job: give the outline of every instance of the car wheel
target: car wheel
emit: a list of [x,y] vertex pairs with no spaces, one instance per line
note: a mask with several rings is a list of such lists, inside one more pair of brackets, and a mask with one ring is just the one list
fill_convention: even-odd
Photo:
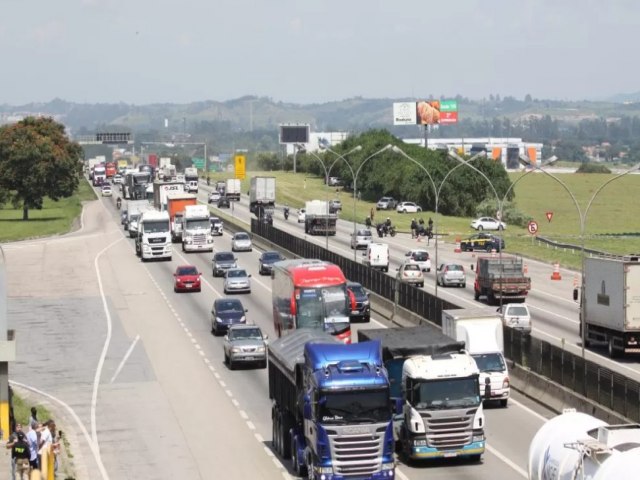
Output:
[[234,370],[235,368],[235,364],[231,358],[230,359],[229,357],[228,366],[230,370]]
[[229,361],[229,357],[227,353],[226,352],[225,350],[224,357],[224,363],[228,365]]
[[500,401],[500,405],[502,408],[506,408],[508,404],[508,399],[501,399]]
[[265,360],[264,359],[261,363],[260,361],[259,368],[264,369],[268,368],[267,367],[267,361]]
[[501,231],[505,228],[501,225],[499,225],[498,228],[499,231]]
[[463,283],[459,286],[461,286],[461,288],[466,288],[466,283],[467,282]]
[[483,226],[482,225],[478,225],[477,230],[481,231],[483,230]]

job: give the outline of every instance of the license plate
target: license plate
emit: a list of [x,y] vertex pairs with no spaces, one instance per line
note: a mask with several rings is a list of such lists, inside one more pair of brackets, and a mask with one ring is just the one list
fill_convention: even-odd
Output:
[[357,310],[352,310],[351,313],[353,314],[357,314],[360,312]]
[[247,356],[243,358],[246,360],[254,360],[254,357],[252,356]]
[[447,452],[443,454],[444,458],[450,458],[457,457],[458,455],[458,453],[456,452]]
[[192,286],[192,284],[191,283],[187,283],[185,286],[187,287],[185,288],[191,288]]

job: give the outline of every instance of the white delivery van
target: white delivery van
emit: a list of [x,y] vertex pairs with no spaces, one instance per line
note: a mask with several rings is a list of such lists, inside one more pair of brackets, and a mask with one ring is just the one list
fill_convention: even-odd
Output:
[[485,400],[498,401],[502,407],[506,407],[510,396],[510,383],[507,365],[503,355],[504,347],[502,318],[490,308],[482,307],[478,308],[455,309],[442,311],[442,332],[458,341],[465,341],[465,348],[475,360],[480,372],[480,391]]
[[372,268],[379,269],[385,272],[388,272],[389,264],[389,245],[382,243],[370,243],[367,247],[363,264]]

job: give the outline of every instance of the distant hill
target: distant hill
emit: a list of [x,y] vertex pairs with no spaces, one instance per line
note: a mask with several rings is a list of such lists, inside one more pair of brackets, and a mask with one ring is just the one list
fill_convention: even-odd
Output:
[[640,91],[633,93],[627,93],[617,94],[606,99],[611,102],[620,103],[636,103],[640,102]]

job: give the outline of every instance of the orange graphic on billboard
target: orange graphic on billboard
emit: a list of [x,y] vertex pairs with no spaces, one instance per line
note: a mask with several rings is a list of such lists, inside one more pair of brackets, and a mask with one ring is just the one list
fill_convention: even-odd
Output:
[[440,124],[440,101],[435,101],[423,101],[417,102],[417,124],[427,125]]

